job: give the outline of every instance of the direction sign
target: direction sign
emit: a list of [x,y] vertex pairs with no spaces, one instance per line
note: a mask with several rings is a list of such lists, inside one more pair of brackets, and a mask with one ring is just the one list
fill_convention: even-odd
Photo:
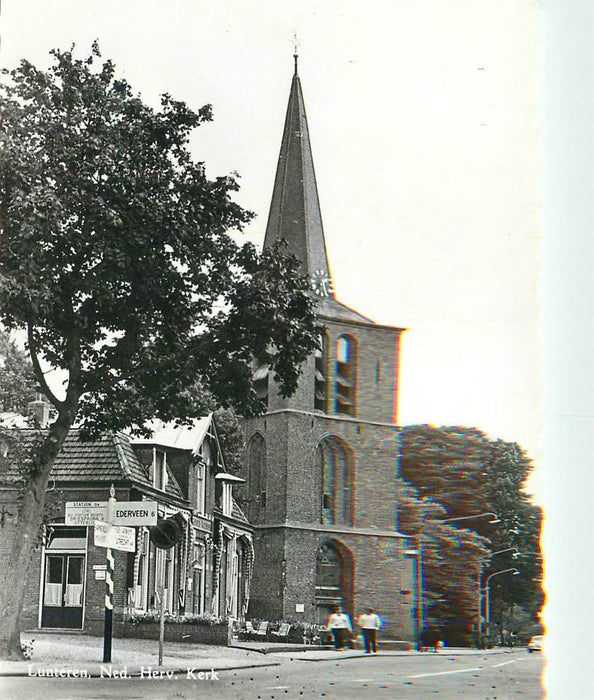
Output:
[[65,505],[65,524],[72,526],[80,526],[93,525],[95,521],[105,521],[107,518],[107,502],[67,502]]
[[94,544],[96,546],[131,552],[135,552],[135,528],[114,526],[102,521],[96,521],[94,524]]
[[153,501],[119,501],[114,504],[114,524],[119,525],[137,526],[146,525],[156,525],[157,521],[157,502]]

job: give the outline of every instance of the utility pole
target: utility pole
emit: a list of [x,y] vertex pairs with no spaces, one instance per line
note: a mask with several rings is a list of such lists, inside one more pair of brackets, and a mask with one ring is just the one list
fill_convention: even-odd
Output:
[[[111,547],[106,547],[106,583],[105,600],[104,623],[104,636],[103,659],[103,663],[110,663],[112,650],[113,621],[114,569],[114,558]],[[107,522],[110,526],[114,524],[116,499],[114,484],[110,486],[110,495],[107,508]]]

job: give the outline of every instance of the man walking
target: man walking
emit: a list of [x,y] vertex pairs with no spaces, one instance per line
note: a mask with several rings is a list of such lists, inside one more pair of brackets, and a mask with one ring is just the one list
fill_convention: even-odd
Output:
[[339,650],[345,648],[352,632],[351,622],[349,617],[342,609],[339,605],[334,613],[328,617],[327,629],[332,632],[334,639],[334,644],[335,650]]
[[377,633],[382,625],[382,619],[376,614],[372,608],[366,608],[365,613],[359,616],[358,622],[365,644],[365,653],[368,654],[372,652],[377,654]]

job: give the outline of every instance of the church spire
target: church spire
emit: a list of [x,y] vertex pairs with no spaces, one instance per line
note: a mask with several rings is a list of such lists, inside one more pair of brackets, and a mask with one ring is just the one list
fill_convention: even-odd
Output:
[[265,247],[274,245],[279,239],[285,239],[289,249],[301,262],[303,272],[313,277],[330,280],[330,273],[327,255],[307,121],[302,91],[298,71],[298,56],[296,51],[294,57],[295,64],[275,180],[264,244]]

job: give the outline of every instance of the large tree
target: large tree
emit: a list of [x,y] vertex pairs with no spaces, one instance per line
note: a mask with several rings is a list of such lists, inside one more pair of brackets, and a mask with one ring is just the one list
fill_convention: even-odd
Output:
[[[215,403],[247,413],[260,408],[251,384],[251,361],[269,364],[283,394],[294,391],[302,362],[317,344],[312,300],[297,261],[276,248],[259,255],[251,245],[238,246],[227,233],[240,228],[252,217],[231,199],[238,186],[234,177],[207,178],[204,164],[194,159],[187,143],[192,130],[212,118],[209,105],[197,111],[165,94],[158,110],[145,104],[94,47],[88,59],[77,59],[71,51],[53,51],[53,65],[45,72],[24,61],[6,75],[0,94],[0,318],[8,329],[24,329],[37,382],[58,414],[31,460],[32,468],[21,499],[19,530],[23,537],[13,543],[10,559],[10,584],[0,589],[0,656],[20,655],[18,622],[28,567],[37,540],[51,466],[75,420],[90,435],[106,430],[129,428],[141,430],[146,418],[183,419],[201,415]],[[46,368],[59,370],[64,384],[57,389],[46,382]]]
[[[458,526],[465,525],[487,539],[489,552],[481,561],[483,594],[489,580],[490,617],[501,641],[504,635],[505,619],[511,619],[518,608],[535,622],[543,602],[542,583],[542,562],[539,547],[539,538],[542,515],[541,510],[530,502],[530,498],[524,489],[532,466],[524,451],[516,444],[492,439],[476,428],[416,425],[405,427],[401,433],[401,475],[415,487],[420,497],[440,504],[444,509],[444,518],[472,518],[464,521],[458,520]],[[428,562],[430,580],[434,575],[438,594],[448,581],[444,576],[447,558]],[[495,513],[500,521],[494,525],[488,517],[474,519],[472,516],[488,512]],[[459,609],[465,609],[464,595],[458,596],[454,585],[452,592]],[[487,579],[492,574],[512,568],[519,570],[519,575],[502,574]],[[442,608],[441,615],[450,618],[448,609]]]
[[471,640],[471,630],[477,614],[479,591],[479,579],[484,562],[489,556],[489,540],[480,536],[462,523],[444,522],[448,516],[447,510],[434,499],[420,495],[419,491],[403,478],[398,480],[398,521],[400,531],[414,536],[422,550],[422,591],[417,593],[423,597],[424,618],[423,623],[425,627],[438,629],[442,640],[454,645],[467,645]]
[[492,538],[492,551],[502,553],[493,557],[486,571],[486,575],[510,568],[517,568],[521,574],[516,576],[498,575],[491,579],[489,588],[491,625],[490,632],[492,639],[503,643],[511,631],[527,637],[533,634],[544,599],[542,584],[543,567],[539,541],[542,521],[542,509],[532,503],[523,488],[533,466],[526,454],[517,444],[497,440],[492,443],[491,457],[487,470],[486,492],[489,502],[498,515],[502,522]]

